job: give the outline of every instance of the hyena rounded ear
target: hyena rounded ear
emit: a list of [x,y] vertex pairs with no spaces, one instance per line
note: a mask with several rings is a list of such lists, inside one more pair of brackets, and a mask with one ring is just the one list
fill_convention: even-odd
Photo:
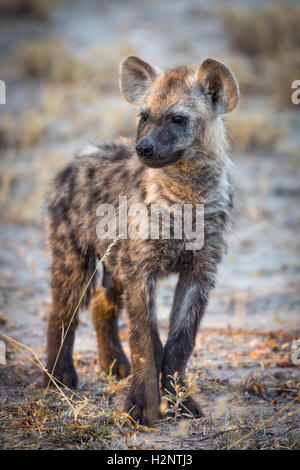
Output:
[[232,72],[224,64],[212,59],[208,58],[203,61],[198,70],[196,76],[197,80],[201,85],[210,102],[211,107],[216,114],[221,114],[231,112],[237,106],[239,98],[239,89],[238,84]]
[[129,56],[122,61],[120,69],[120,89],[123,95],[128,102],[132,104],[139,104],[142,100],[146,93],[148,89],[156,78],[156,72],[149,64],[134,56]]

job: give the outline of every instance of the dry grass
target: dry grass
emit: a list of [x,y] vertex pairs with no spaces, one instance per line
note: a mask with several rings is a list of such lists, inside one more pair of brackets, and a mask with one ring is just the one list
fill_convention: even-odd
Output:
[[1,0],[0,5],[0,13],[4,15],[8,15],[17,17],[20,16],[27,16],[37,20],[42,21],[48,20],[50,16],[51,10],[54,6],[55,0]]
[[[98,269],[99,265],[109,255],[111,248],[119,241],[118,237],[110,243],[104,255],[98,263],[92,275],[88,280],[70,320],[62,339],[52,371],[48,371],[44,366],[37,353],[31,348],[3,334],[3,339],[41,370],[49,379],[48,384],[41,398],[36,403],[30,402],[29,408],[31,413],[25,412],[25,419],[23,415],[21,420],[16,422],[18,425],[25,426],[32,425],[34,433],[41,435],[42,431],[47,432],[55,431],[62,419],[63,419],[62,431],[59,436],[63,442],[68,439],[81,444],[86,440],[96,439],[101,441],[104,445],[104,448],[109,446],[104,438],[111,439],[111,430],[106,425],[111,419],[115,428],[120,429],[126,423],[137,425],[126,413],[116,409],[108,411],[109,417],[103,414],[95,404],[85,396],[82,397],[77,393],[71,390],[56,379],[53,375],[56,364],[70,327],[87,289]],[[62,404],[67,406],[66,414],[63,411],[64,405],[58,408],[56,406],[53,414],[49,408],[46,398],[50,384],[52,384]],[[107,377],[108,385],[108,390],[112,396],[120,389],[121,384],[125,382],[117,382],[110,372]],[[96,425],[100,423],[104,423],[104,427]],[[18,412],[24,414],[22,409]]]
[[300,8],[298,5],[292,6],[281,4],[274,4],[262,10],[251,11],[243,9],[239,7],[223,9],[221,15],[230,36],[232,44],[234,48],[250,55],[275,56],[282,51],[286,51],[300,47]]
[[227,118],[227,124],[232,140],[234,149],[241,151],[257,150],[258,149],[271,150],[275,149],[277,143],[284,133],[284,128],[282,124],[272,116],[261,112],[236,112]]
[[17,145],[23,148],[27,148],[37,143],[43,136],[47,130],[47,126],[45,118],[37,108],[33,108],[25,111],[21,115],[20,124],[14,134],[17,138]]
[[[122,409],[128,386],[128,380],[117,381],[111,374],[98,373],[96,378],[91,357],[76,355],[76,365],[86,376],[86,385],[77,393],[57,382],[54,389],[45,394],[37,385],[39,370],[45,371],[36,351],[6,336],[10,348],[18,350],[21,355],[15,367],[7,366],[7,378],[11,377],[11,386],[13,391],[8,400],[3,399],[0,411],[1,447],[7,449],[182,449],[296,449],[299,435],[298,423],[300,392],[299,376],[285,367],[279,372],[273,367],[286,356],[283,347],[288,340],[285,336],[254,332],[206,330],[202,334],[200,347],[218,358],[226,343],[232,350],[233,337],[238,342],[235,348],[239,351],[235,357],[234,376],[245,368],[244,359],[258,343],[261,348],[250,354],[250,361],[247,365],[251,372],[235,384],[232,379],[232,358],[227,354],[228,362],[224,361],[224,368],[229,367],[229,378],[219,378],[220,371],[203,365],[201,373],[193,370],[192,378],[198,392],[213,411],[208,412],[206,404],[206,418],[183,420],[175,412],[191,389],[178,390],[168,396],[173,417],[161,420],[154,428],[146,428],[135,423]],[[257,362],[264,360],[265,370],[257,368]],[[10,389],[7,381],[1,392],[8,393]],[[24,388],[24,397],[20,396],[20,383]],[[36,369],[28,368],[28,363],[35,363]],[[215,341],[217,335],[222,344]],[[16,377],[19,385],[16,393]]]
[[74,57],[66,43],[59,39],[50,37],[42,40],[36,40],[25,43],[17,49],[11,63],[14,61],[16,66],[20,68],[25,77],[34,78],[38,78],[56,85],[77,84],[82,88],[99,89],[106,91],[112,91],[112,86],[118,91],[117,74],[117,68],[122,58],[127,55],[133,54],[134,50],[130,44],[125,43],[119,48],[115,48],[96,47],[86,53],[82,58]]
[[237,78],[242,95],[245,93],[250,93],[254,92],[257,93],[261,89],[263,85],[262,81],[258,79],[259,70],[255,62],[247,56],[234,52],[227,55],[229,56],[223,56],[219,59],[228,66],[233,72]]
[[68,49],[62,42],[57,39],[51,38],[43,40],[27,42],[18,49],[16,55],[16,60],[22,68],[24,75],[32,78],[34,77],[66,83],[68,83],[80,80],[83,72],[83,65],[77,60],[73,58]]
[[286,106],[292,106],[291,97],[292,92],[291,87],[292,82],[300,77],[300,62],[299,58],[300,38],[300,6],[290,6],[276,3],[261,10],[245,10],[239,7],[222,9],[221,14],[222,18],[227,28],[234,52],[229,57],[227,62],[236,74],[240,84],[242,92],[254,92],[267,94],[275,99],[278,104]]
[[[97,397],[83,396],[70,390],[62,384],[58,383],[49,373],[49,377],[55,386],[47,398],[45,393],[38,390],[33,391],[27,395],[27,399],[22,403],[3,406],[0,415],[0,425],[3,431],[8,425],[13,432],[16,439],[12,447],[2,444],[4,448],[42,448],[75,448],[79,447],[103,449],[109,448],[113,439],[112,430],[114,430],[114,436],[121,437],[121,431],[124,426],[133,424],[127,414],[117,408],[111,409],[105,396],[111,388],[112,377],[103,375],[104,393],[103,401],[99,403]],[[32,349],[6,336],[6,340],[26,358],[32,362],[42,371],[46,372],[36,352]],[[120,382],[117,387],[121,389],[124,383]],[[26,445],[27,441],[36,443]],[[42,445],[41,440],[46,444]]]
[[20,148],[27,148],[32,146],[39,142],[42,137],[44,137],[47,131],[47,121],[45,115],[37,108],[32,108],[22,112],[19,116],[11,115],[13,114],[7,115],[0,121],[0,145],[5,146],[10,146]]
[[[48,375],[49,381],[46,391],[32,390],[26,397],[23,403],[4,406],[0,409],[0,427],[3,431],[11,428],[16,439],[13,446],[2,443],[3,448],[53,448],[72,449],[76,448],[109,449],[115,440],[122,439],[124,435],[128,444],[128,435],[135,434],[135,431],[123,431],[124,427],[135,430],[143,428],[118,406],[111,407],[109,402],[119,394],[123,394],[129,382],[125,379],[118,382],[112,374],[101,373],[100,378],[102,385],[102,397],[100,401],[97,393],[93,395],[89,394],[83,395],[70,389],[60,382],[45,368],[36,351],[4,334],[2,338],[14,350],[21,354],[22,360],[28,361],[35,365],[41,372]],[[116,242],[117,238],[107,250],[106,255]],[[53,389],[48,391],[49,383],[53,384]],[[36,442],[26,445],[26,441]],[[19,443],[19,436],[23,437]]]
[[52,149],[44,150],[38,148],[35,150],[29,149],[20,156],[18,149],[2,150],[2,155],[0,169],[0,186],[1,190],[0,205],[0,212],[2,219],[7,218],[20,223],[39,220],[42,205],[51,180],[58,171],[70,161],[70,155],[66,152],[57,152],[53,153]]
[[12,56],[4,65],[8,73],[16,79],[24,76],[23,86],[26,87],[30,80],[36,80],[38,92],[35,98],[36,104],[20,112],[5,113],[0,121],[0,146],[22,149],[26,149],[42,143],[57,141],[64,139],[90,139],[94,140],[98,138],[107,139],[119,134],[127,135],[133,131],[134,121],[131,110],[119,94],[118,79],[118,66],[122,56],[134,53],[131,45],[124,43],[120,48],[112,48],[98,47],[86,52],[84,56],[79,58],[72,55],[67,45],[62,45],[58,39],[50,38],[45,40],[28,42],[19,47]]

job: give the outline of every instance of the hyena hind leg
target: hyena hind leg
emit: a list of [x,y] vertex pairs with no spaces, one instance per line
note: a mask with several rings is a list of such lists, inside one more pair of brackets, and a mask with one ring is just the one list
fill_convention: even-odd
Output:
[[[93,250],[89,249],[82,251],[79,247],[75,245],[75,240],[66,239],[62,240],[54,236],[52,239],[52,277],[51,281],[52,291],[52,311],[49,318],[48,326],[47,349],[47,371],[69,388],[76,388],[78,383],[77,374],[73,362],[73,349],[75,333],[78,323],[78,313],[79,309],[88,305],[93,282],[86,288],[95,268],[95,258]],[[49,380],[49,376],[45,374],[45,385]]]
[[92,296],[91,305],[92,318],[97,337],[99,361],[101,367],[106,373],[110,372],[115,375],[120,379],[127,377],[130,373],[130,364],[123,350],[118,333],[118,317],[120,312],[121,304],[122,286],[118,280],[111,278],[111,282],[98,287]]

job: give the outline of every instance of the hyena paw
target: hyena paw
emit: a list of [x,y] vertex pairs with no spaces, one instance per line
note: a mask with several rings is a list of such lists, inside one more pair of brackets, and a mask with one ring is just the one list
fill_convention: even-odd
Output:
[[159,409],[155,407],[154,408],[149,404],[151,406],[147,406],[145,394],[145,389],[143,381],[142,383],[132,383],[127,397],[125,403],[124,410],[132,417],[134,421],[139,423],[140,425],[149,426],[156,422],[159,418]]
[[181,412],[181,413],[185,415],[184,417],[199,418],[204,417],[204,414],[201,407],[197,402],[197,401],[190,396],[185,399],[180,408]]
[[124,410],[132,417],[135,422],[137,422],[141,425],[148,426],[148,421],[144,413],[146,405],[144,394],[144,388],[142,384],[130,388],[128,395],[125,402]]
[[107,360],[101,360],[100,363],[101,368],[107,373],[111,373],[112,374],[118,379],[123,379],[129,376],[130,374],[130,364],[126,356],[122,357],[119,357],[115,358],[111,357],[106,359]]
[[[57,379],[59,387],[62,384],[71,389],[76,389],[78,385],[78,377],[75,369],[73,364],[67,364],[69,365],[64,364],[63,367],[57,364],[53,374],[54,379]],[[45,373],[44,380],[44,384],[46,387],[49,381],[49,376]],[[53,365],[46,368],[51,375],[53,369]],[[54,386],[52,379],[50,382],[50,386]]]
[[121,362],[117,361],[113,368],[112,372],[118,379],[122,379],[128,377],[130,374],[130,365],[128,361],[125,361]]

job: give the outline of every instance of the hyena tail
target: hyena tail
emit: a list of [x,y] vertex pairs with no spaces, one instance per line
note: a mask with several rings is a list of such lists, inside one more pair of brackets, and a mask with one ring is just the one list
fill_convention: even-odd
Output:
[[66,220],[66,211],[57,211],[57,204],[50,206],[48,211],[49,219],[50,243],[52,254],[52,269],[51,276],[52,298],[52,309],[49,319],[47,345],[47,368],[49,373],[53,374],[55,378],[70,388],[76,388],[78,381],[72,358],[75,331],[78,324],[78,313],[81,307],[85,307],[89,304],[91,292],[95,285],[93,276],[96,265],[96,257],[94,251],[91,247],[84,247],[80,245],[76,232]]

